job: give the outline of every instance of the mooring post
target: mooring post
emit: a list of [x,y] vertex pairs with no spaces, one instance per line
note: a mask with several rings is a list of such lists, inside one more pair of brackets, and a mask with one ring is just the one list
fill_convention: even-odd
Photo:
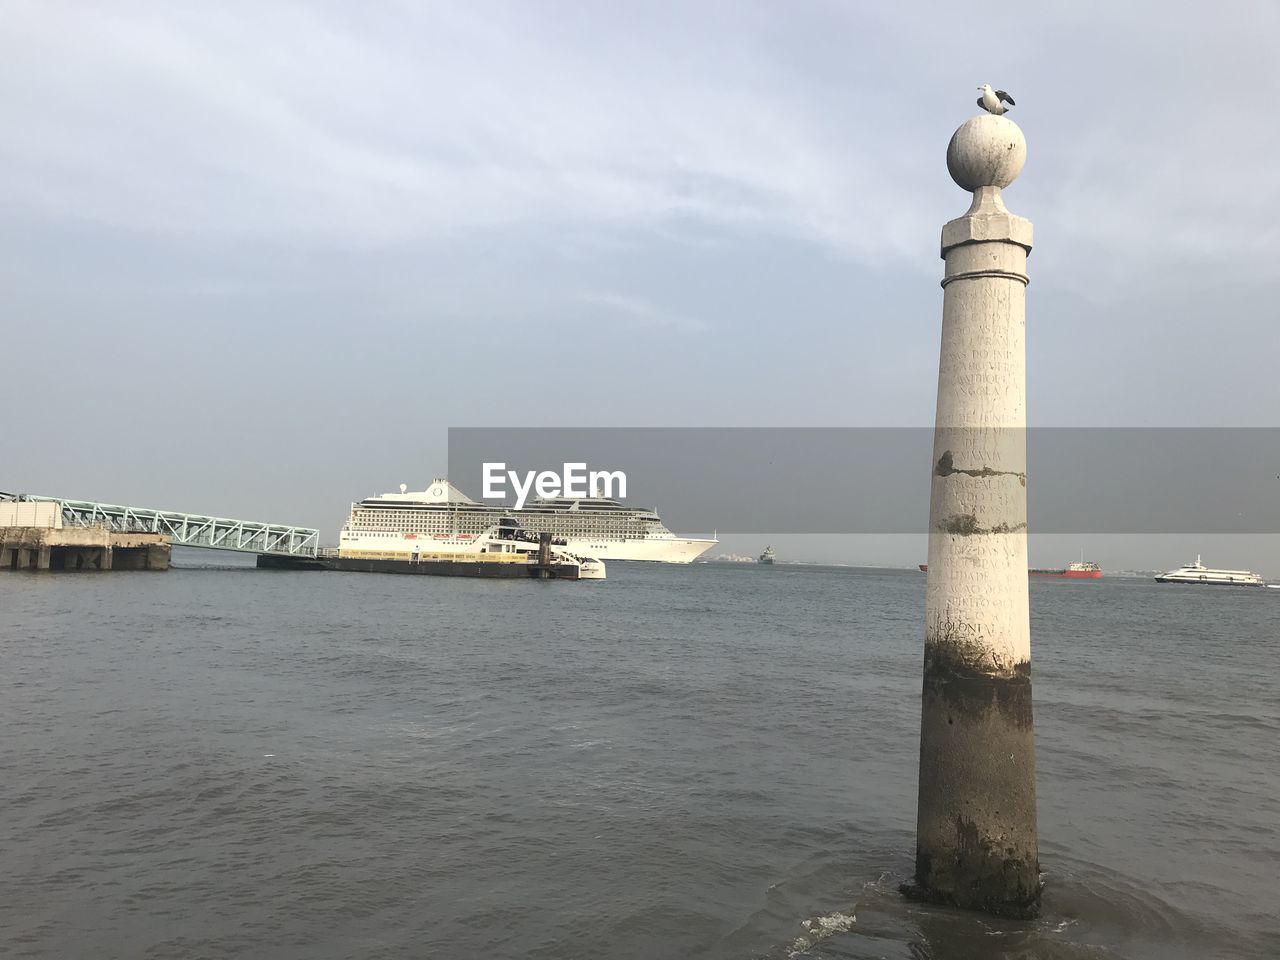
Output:
[[1000,193],[1021,171],[1027,148],[1020,128],[1006,117],[984,114],[963,123],[950,140],[946,161],[953,180],[974,195],[969,212],[943,226],[941,251],[945,262],[943,318],[931,490],[915,883],[903,889],[919,898],[1006,916],[1033,917],[1039,912],[1040,891],[1036,817],[1026,529],[1025,311],[1026,261],[1032,245],[1032,223],[1007,211]]

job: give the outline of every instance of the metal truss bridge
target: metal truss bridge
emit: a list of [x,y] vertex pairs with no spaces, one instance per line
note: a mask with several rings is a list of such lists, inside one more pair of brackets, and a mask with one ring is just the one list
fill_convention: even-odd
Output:
[[0,492],[0,500],[60,503],[64,525],[82,527],[104,525],[115,531],[160,533],[169,538],[172,544],[233,551],[301,557],[316,557],[319,531],[315,529],[214,517],[195,514],[52,497]]

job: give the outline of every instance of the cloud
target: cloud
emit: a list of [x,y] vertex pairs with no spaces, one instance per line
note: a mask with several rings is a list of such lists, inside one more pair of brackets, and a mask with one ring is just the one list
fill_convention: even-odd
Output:
[[[901,239],[882,195],[855,187],[866,161],[839,148],[828,118],[796,98],[796,85],[762,61],[740,65],[725,76],[691,56],[673,64],[619,32],[588,38],[563,38],[541,18],[522,18],[518,9],[432,7],[430,16],[395,17],[388,7],[368,25],[290,5],[271,5],[267,17],[245,16],[245,8],[138,8],[134,13],[52,4],[26,7],[10,28],[2,79],[15,96],[12,119],[0,133],[0,166],[13,204],[53,217],[86,219],[144,231],[318,237],[328,242],[375,243],[536,221],[663,227],[681,219],[739,229],[779,231],[873,258]],[[648,41],[667,24],[641,24]]]
[[703,321],[667,311],[641,299],[613,293],[580,293],[574,298],[579,302],[593,308],[593,315],[603,314],[632,326],[668,328],[685,332],[702,332],[709,328]]
[[[1277,15],[1264,4],[1223,3],[1211,32],[1154,4],[1028,9],[1006,26],[999,44],[961,8],[937,7],[930,16],[819,3],[802,9],[728,2],[599,10],[564,4],[342,4],[90,5],[44,0],[11,6],[0,48],[0,84],[6,92],[7,118],[0,130],[0,179],[8,212],[169,236],[194,235],[363,247],[454,237],[527,225],[679,233],[681,229],[796,239],[870,266],[935,271],[937,228],[964,207],[941,167],[946,135],[973,107],[970,87],[987,78],[1015,90],[1031,146],[1028,170],[1010,192],[1011,208],[1056,225],[1056,241],[1036,262],[1060,258],[1057,275],[1085,274],[1107,289],[1119,288],[1134,269],[1191,263],[1266,277],[1280,199],[1268,168],[1279,138],[1265,119],[1279,91],[1274,72],[1259,68],[1276,36]],[[992,49],[979,77],[969,51],[976,43]],[[1043,55],[1050,42],[1073,53],[1069,62]]]

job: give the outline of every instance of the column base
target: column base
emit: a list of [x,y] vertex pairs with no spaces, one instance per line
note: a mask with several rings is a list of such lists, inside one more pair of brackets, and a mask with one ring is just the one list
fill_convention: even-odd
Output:
[[985,899],[979,895],[971,896],[956,896],[954,892],[939,890],[921,885],[915,878],[899,885],[898,890],[907,899],[915,902],[930,903],[971,910],[1009,919],[1026,920],[1036,919],[1040,915],[1042,883],[1032,896],[1024,901],[1019,902],[1002,899]]
[[994,676],[972,670],[936,648],[926,653],[922,710],[921,758],[915,878],[901,889],[910,898],[1026,920],[1038,916],[1042,884],[1039,875],[1030,666],[1022,663],[1011,674]]

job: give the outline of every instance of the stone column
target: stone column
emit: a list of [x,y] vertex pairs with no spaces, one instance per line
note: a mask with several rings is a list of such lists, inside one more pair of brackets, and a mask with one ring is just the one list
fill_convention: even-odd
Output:
[[984,114],[969,120],[955,132],[947,151],[947,166],[955,183],[974,194],[969,212],[943,226],[944,300],[930,510],[916,866],[915,882],[906,891],[920,898],[1017,918],[1036,916],[1040,899],[1031,692],[1026,525],[1025,312],[1026,260],[1032,244],[1031,222],[1008,212],[1000,194],[1021,171],[1027,146],[1018,126],[1005,117]]

